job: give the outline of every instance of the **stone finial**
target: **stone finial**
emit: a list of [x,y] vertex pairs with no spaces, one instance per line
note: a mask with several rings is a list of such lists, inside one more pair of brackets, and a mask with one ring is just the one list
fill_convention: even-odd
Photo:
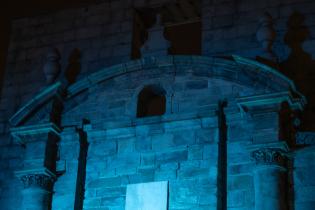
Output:
[[170,45],[169,41],[165,39],[164,34],[164,27],[162,24],[162,19],[160,14],[157,14],[156,21],[156,23],[152,28],[148,29],[148,38],[146,42],[144,44],[141,49],[141,52],[142,56],[163,55],[167,55]]
[[258,41],[261,45],[263,49],[263,53],[261,57],[271,60],[276,61],[277,58],[276,57],[272,50],[272,47],[276,37],[276,32],[274,28],[274,25],[272,16],[268,13],[267,12],[263,14],[259,21],[259,26],[258,30],[256,34],[256,37]]
[[43,69],[43,71],[45,75],[46,80],[46,84],[49,85],[53,83],[57,77],[60,72],[60,63],[59,65],[60,56],[58,50],[55,48],[53,48],[49,50],[46,56],[46,60]]

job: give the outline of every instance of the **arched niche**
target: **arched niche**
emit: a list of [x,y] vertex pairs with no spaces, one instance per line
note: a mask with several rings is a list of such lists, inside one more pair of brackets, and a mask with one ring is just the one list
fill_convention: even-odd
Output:
[[137,117],[139,118],[153,116],[158,116],[163,115],[166,111],[166,92],[161,86],[155,85],[148,85],[143,88],[138,95],[137,100]]

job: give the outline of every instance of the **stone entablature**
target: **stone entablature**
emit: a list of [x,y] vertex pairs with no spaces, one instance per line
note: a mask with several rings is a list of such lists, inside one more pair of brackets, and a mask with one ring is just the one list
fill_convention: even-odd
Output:
[[27,126],[23,126],[15,127],[11,129],[11,134],[13,137],[15,142],[21,144],[26,144],[33,141],[38,141],[42,138],[45,142],[45,136],[48,137],[46,136],[50,133],[59,136],[61,130],[56,124],[52,123],[39,123],[41,124]]

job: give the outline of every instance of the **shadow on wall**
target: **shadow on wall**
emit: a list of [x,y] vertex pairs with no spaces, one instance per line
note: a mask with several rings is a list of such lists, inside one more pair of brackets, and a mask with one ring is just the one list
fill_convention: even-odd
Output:
[[284,37],[284,41],[290,48],[291,52],[287,59],[280,64],[280,71],[294,81],[299,91],[306,96],[308,103],[304,111],[301,115],[301,130],[315,130],[315,123],[313,119],[315,119],[315,89],[312,84],[315,80],[315,60],[312,60],[312,55],[306,52],[303,48],[303,44],[309,37],[310,33],[308,28],[304,24],[305,17],[299,12],[294,12],[290,17],[287,23],[288,30]]
[[79,49],[75,48],[70,54],[69,58],[68,59],[68,63],[67,67],[65,71],[65,77],[68,83],[68,85],[70,85],[74,83],[81,70],[81,52]]

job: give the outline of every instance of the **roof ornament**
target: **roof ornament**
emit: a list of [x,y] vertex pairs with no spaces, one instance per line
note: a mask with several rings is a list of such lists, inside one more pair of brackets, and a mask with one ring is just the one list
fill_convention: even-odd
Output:
[[156,14],[156,22],[154,26],[147,30],[148,36],[148,38],[144,44],[141,49],[141,53],[143,57],[149,56],[162,55],[166,55],[168,54],[168,50],[170,46],[170,42],[164,38],[164,27],[162,22],[162,18],[160,14]]
[[46,83],[47,85],[51,85],[55,81],[61,70],[60,63],[59,64],[60,56],[60,55],[57,49],[55,48],[51,48],[48,52],[46,56],[45,65],[44,63],[43,69],[44,75],[45,73]]
[[268,60],[276,62],[277,61],[277,57],[272,50],[273,44],[276,38],[276,32],[274,28],[274,24],[272,16],[267,12],[265,12],[259,21],[259,27],[256,34],[256,37],[258,41],[261,45],[263,49],[262,55],[258,56]]

